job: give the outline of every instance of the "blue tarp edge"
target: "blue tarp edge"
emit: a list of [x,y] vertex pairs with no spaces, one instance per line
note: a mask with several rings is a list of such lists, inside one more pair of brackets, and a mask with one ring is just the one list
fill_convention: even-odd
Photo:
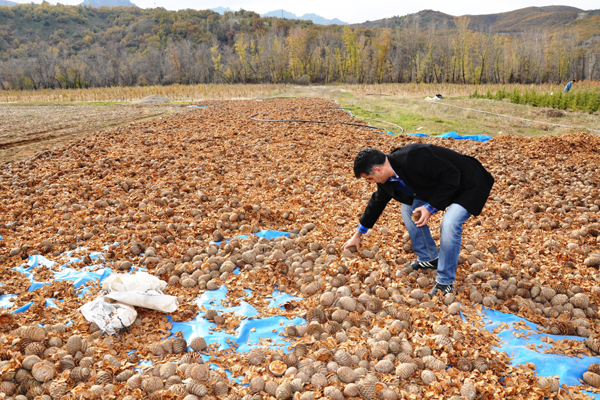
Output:
[[[521,317],[511,314],[507,314],[496,310],[483,308],[483,319],[486,329],[491,332],[502,324],[508,324],[511,328],[500,331],[497,335],[501,342],[499,351],[505,351],[512,360],[513,365],[532,363],[536,366],[537,376],[547,376],[552,377],[558,374],[560,383],[568,386],[581,385],[580,380],[590,364],[600,362],[599,357],[594,356],[570,357],[562,355],[542,352],[552,346],[542,341],[544,337],[550,338],[554,341],[567,339],[571,340],[582,341],[586,338],[574,336],[555,335],[544,333],[541,327]],[[516,329],[514,324],[525,324],[530,330]],[[525,346],[534,344],[539,351],[535,351]],[[589,392],[590,397],[600,399],[600,395]]]
[[468,135],[462,136],[454,131],[435,136],[428,135],[428,134],[417,133],[411,134],[411,136],[420,137],[427,137],[448,138],[460,140],[472,140],[484,143],[494,138],[486,135]]

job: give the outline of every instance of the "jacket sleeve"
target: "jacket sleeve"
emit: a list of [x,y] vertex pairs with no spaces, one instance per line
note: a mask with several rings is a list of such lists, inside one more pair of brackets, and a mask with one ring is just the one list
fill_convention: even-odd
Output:
[[374,192],[370,199],[362,216],[359,221],[361,225],[367,228],[371,229],[374,225],[379,217],[381,215],[387,204],[392,198],[378,185],[378,190]]
[[415,173],[422,176],[422,179],[426,179],[436,182],[436,189],[434,194],[427,199],[430,205],[441,211],[449,206],[456,193],[460,189],[461,179],[461,173],[452,163],[435,153],[434,149],[427,147],[412,151],[409,156],[408,161],[409,165],[415,166],[419,170],[414,170]]

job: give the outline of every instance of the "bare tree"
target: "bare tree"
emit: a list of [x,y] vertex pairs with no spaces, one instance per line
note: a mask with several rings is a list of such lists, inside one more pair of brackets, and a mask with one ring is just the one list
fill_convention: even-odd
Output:
[[44,43],[36,51],[35,58],[35,62],[33,66],[34,74],[40,87],[45,88],[53,88],[56,84],[56,76],[57,54],[54,52]]
[[139,68],[141,73],[148,84],[168,84],[173,83],[172,74],[172,69],[165,50],[152,46],[144,52],[141,58],[141,64]]

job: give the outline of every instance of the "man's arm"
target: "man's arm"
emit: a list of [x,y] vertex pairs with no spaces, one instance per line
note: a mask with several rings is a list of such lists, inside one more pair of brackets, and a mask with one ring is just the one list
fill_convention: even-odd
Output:
[[362,234],[361,232],[357,230],[350,240],[349,240],[342,246],[342,250],[350,247],[355,246],[358,252],[359,250],[360,252],[360,245]]
[[367,230],[372,228],[383,211],[387,205],[391,198],[381,187],[381,185],[378,185],[378,190],[374,192],[369,201],[366,207],[364,212],[359,221],[360,225],[367,229]]
[[368,232],[368,229],[372,228],[379,217],[385,208],[387,204],[392,198],[378,185],[378,189],[371,197],[360,220],[357,230],[350,240],[349,240],[342,246],[342,250],[352,246],[356,246],[358,252],[360,249],[360,243],[362,235]]

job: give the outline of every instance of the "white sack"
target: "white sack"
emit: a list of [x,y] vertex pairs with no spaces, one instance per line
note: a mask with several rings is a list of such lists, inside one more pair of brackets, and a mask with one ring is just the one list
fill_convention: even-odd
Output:
[[177,297],[163,294],[162,291],[166,287],[167,283],[154,276],[142,271],[139,271],[134,274],[114,274],[105,279],[102,284],[102,288],[110,293],[104,296],[122,303],[169,313],[176,311],[178,307]]
[[95,322],[103,332],[113,335],[118,330],[130,326],[135,320],[137,316],[137,313],[133,307],[125,304],[113,304],[107,303],[101,296],[79,308],[84,317],[90,322]]
[[149,290],[163,290],[167,287],[167,283],[154,276],[142,271],[138,271],[130,274],[112,274],[102,282],[102,289],[109,291],[128,292],[134,291],[145,292]]
[[157,291],[149,291],[145,292],[113,292],[109,293],[105,296],[121,303],[137,306],[164,312],[169,313],[176,311],[178,307],[178,302],[177,297],[163,294]]

